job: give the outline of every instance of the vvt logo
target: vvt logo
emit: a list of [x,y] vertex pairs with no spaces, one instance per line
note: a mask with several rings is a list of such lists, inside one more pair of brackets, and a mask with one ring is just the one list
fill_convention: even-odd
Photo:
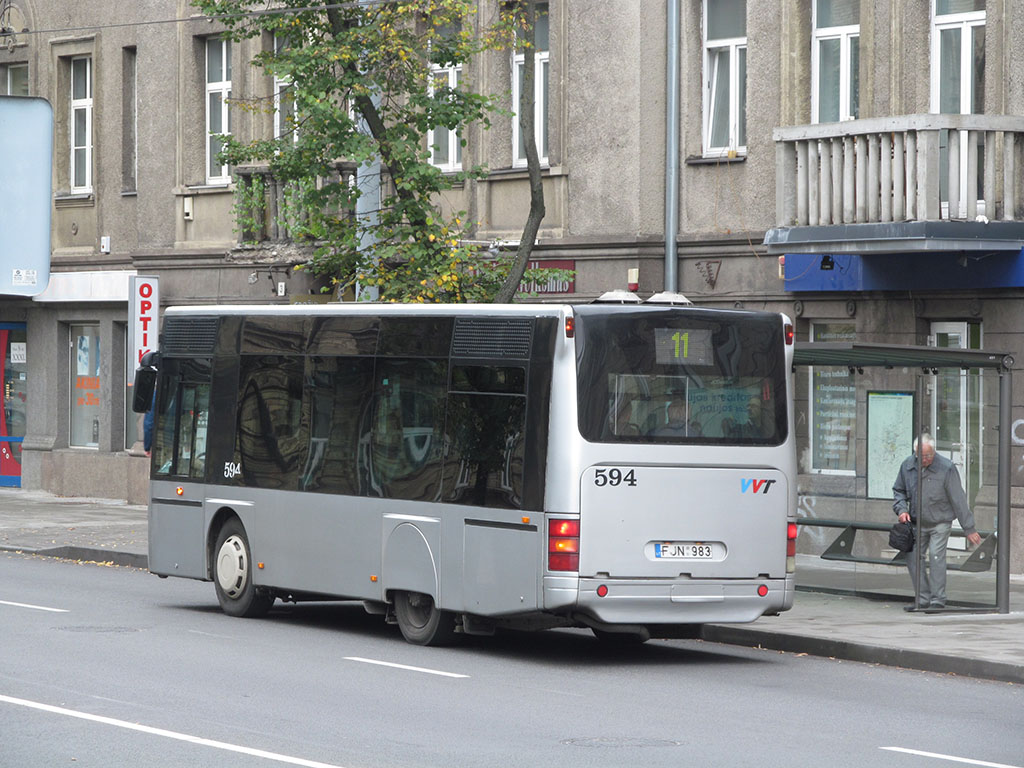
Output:
[[749,491],[754,494],[760,493],[767,494],[770,488],[776,481],[775,479],[741,479],[741,492],[745,493]]

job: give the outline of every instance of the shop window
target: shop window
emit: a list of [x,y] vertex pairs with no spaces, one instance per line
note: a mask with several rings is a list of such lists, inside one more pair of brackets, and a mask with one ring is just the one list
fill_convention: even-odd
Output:
[[71,330],[70,445],[82,447],[99,447],[101,402],[100,397],[101,375],[101,357],[99,327],[87,325],[72,325]]

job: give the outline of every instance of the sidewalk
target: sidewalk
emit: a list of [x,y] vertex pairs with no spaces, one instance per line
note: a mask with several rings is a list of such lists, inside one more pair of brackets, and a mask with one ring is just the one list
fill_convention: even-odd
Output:
[[[886,600],[811,591],[798,591],[793,609],[777,617],[766,617],[747,625],[707,625],[703,633],[705,640],[975,677],[1024,683],[1024,581],[1015,578],[1011,586],[1011,614],[983,613],[909,614],[902,609],[908,603],[899,598]],[[147,563],[147,508],[108,500],[58,497],[40,492],[0,488],[0,551],[12,551],[145,568]],[[905,572],[891,577],[906,578]]]

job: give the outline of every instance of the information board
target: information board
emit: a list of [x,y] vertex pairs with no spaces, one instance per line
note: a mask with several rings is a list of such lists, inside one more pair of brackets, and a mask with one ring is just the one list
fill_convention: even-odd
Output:
[[906,391],[868,391],[867,396],[867,498],[891,499],[893,485],[898,475],[900,463],[912,453],[913,439],[914,393]]

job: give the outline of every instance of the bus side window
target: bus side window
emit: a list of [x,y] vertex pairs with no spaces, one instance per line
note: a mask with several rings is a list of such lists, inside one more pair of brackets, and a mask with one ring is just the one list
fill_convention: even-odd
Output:
[[309,357],[307,367],[305,398],[310,407],[310,431],[308,457],[300,479],[300,490],[306,490],[359,495],[357,463],[360,447],[360,423],[372,400],[374,358],[341,356],[336,357]]
[[297,356],[243,356],[241,365],[236,445],[236,459],[246,484],[264,488],[296,489],[305,463],[308,446],[308,409],[303,407],[304,359]]
[[363,493],[374,496],[423,501],[438,500],[441,490],[441,463],[443,456],[447,362],[439,360],[388,358],[377,358],[376,375],[376,392],[361,444],[366,448],[359,453],[360,475]]

